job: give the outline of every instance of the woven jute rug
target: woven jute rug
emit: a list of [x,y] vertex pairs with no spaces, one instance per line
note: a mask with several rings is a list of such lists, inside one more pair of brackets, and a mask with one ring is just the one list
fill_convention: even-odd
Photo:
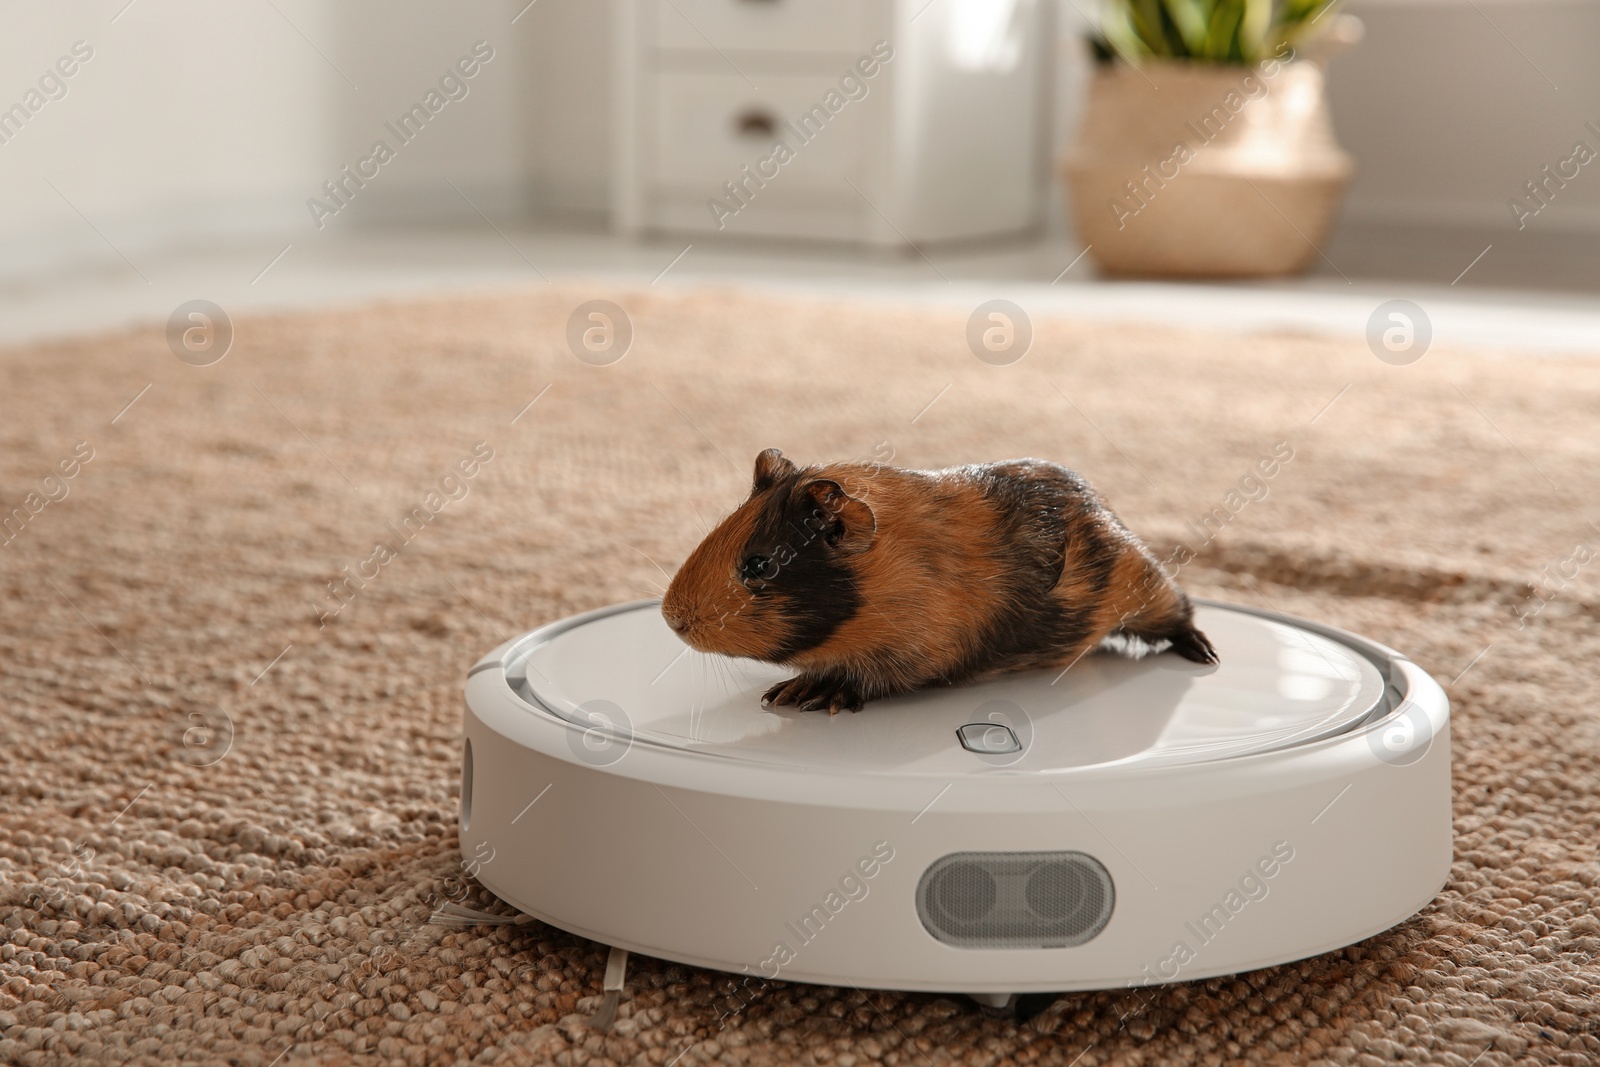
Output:
[[[1600,362],[1435,349],[1405,367],[1379,361],[1364,344],[1306,336],[1196,333],[1035,317],[1031,349],[1007,366],[974,357],[963,312],[710,291],[626,291],[579,284],[471,298],[238,320],[227,356],[203,368],[175,358],[162,325],[0,352],[0,503],[9,522],[0,551],[0,806],[0,1063],[321,1063],[933,1064],[1592,1063],[1600,1056],[1600,726],[1596,658],[1600,651]],[[1068,994],[1021,1023],[959,997],[778,984],[732,1001],[729,977],[636,955],[613,1030],[586,1025],[599,1000],[607,949],[540,924],[451,928],[427,922],[440,900],[506,912],[463,871],[455,832],[463,671],[503,638],[573,612],[656,593],[712,521],[744,497],[755,452],[772,444],[801,461],[872,456],[915,467],[1034,455],[1080,468],[1161,552],[1192,551],[1179,579],[1193,592],[1274,607],[1366,633],[1407,653],[1446,686],[1453,705],[1455,860],[1448,885],[1418,917],[1354,947],[1246,975],[1159,987]],[[598,298],[624,307],[633,333],[626,356],[606,366],[578,359],[567,341],[573,309]],[[1257,462],[1282,447],[1293,454],[1264,479]]]

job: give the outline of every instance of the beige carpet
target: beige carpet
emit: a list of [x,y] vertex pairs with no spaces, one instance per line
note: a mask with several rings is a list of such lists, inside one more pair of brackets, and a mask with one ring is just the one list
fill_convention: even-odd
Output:
[[[233,352],[203,370],[172,357],[158,328],[0,352],[0,505],[45,501],[0,552],[3,743],[0,759],[0,1062],[275,1063],[1001,1064],[1432,1063],[1590,1063],[1600,1056],[1600,624],[1599,564],[1576,562],[1600,546],[1600,362],[1433,351],[1409,368],[1383,365],[1360,344],[1289,335],[1245,337],[1041,319],[1030,354],[1008,368],[982,364],[965,348],[965,315],[710,292],[688,295],[575,286],[473,300],[239,321]],[[656,591],[710,521],[743,496],[756,450],[774,444],[802,461],[882,454],[914,467],[1036,454],[1087,472],[1128,522],[1166,552],[1183,540],[1199,553],[1181,577],[1192,591],[1277,607],[1362,631],[1405,651],[1447,685],[1454,707],[1456,860],[1448,888],[1413,921],[1347,950],[1244,976],[1147,990],[1068,994],[1022,1026],[956,998],[778,984],[721,1025],[725,976],[636,957],[616,1031],[603,1037],[581,1023],[600,993],[605,949],[549,928],[429,927],[429,902],[458,892],[455,817],[463,669],[502,638],[569,613]],[[494,455],[335,617],[327,583],[354,571],[480,440]],[[592,368],[566,351],[565,319],[579,301],[603,295],[630,309],[637,339],[621,363]],[[1294,455],[1207,545],[1192,531],[1280,440]],[[75,477],[42,483],[63,462]]]

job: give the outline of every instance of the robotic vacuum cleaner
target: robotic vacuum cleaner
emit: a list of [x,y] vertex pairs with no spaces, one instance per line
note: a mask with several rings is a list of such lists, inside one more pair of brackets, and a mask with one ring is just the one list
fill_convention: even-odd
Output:
[[1452,857],[1448,699],[1431,677],[1393,649],[1331,627],[1251,608],[1197,600],[1197,622],[1219,649],[1220,665],[1199,666],[1170,653],[1089,655],[1064,672],[1034,671],[872,702],[857,714],[761,708],[761,693],[793,671],[687,649],[649,601],[604,608],[554,623],[508,642],[476,663],[467,678],[460,825],[463,864],[494,894],[539,920],[618,949],[763,979],[970,994],[994,1004],[1011,995],[1184,981],[1290,962],[1360,941],[1413,916],[1443,887]]

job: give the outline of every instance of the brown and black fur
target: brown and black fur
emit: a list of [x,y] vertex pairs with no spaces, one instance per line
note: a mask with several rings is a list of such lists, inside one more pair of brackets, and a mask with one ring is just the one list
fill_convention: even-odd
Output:
[[1140,540],[1121,523],[1082,476],[1064,467],[1032,458],[926,472],[857,463],[798,468],[774,448],[757,456],[751,496],[698,546],[674,577],[662,603],[663,616],[695,649],[780,663],[802,672],[768,691],[764,703],[837,711],[925,686],[951,684],[1005,671],[1068,666],[1114,633],[1157,644],[1199,663],[1217,662],[1211,643],[1193,624],[1192,604]]

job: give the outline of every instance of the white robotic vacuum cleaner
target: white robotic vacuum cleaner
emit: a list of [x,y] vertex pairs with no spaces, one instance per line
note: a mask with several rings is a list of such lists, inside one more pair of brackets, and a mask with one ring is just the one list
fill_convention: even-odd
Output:
[[1172,654],[1091,654],[1063,673],[1034,671],[872,702],[854,715],[760,707],[761,693],[792,671],[688,650],[649,601],[610,607],[557,622],[506,643],[476,663],[467,679],[460,835],[463,864],[495,895],[543,922],[626,951],[763,979],[970,994],[995,1005],[1014,995],[1191,980],[1280,964],[1346,946],[1392,927],[1422,909],[1443,886],[1452,859],[1448,698],[1430,676],[1394,650],[1335,628],[1256,609],[1197,600],[1197,623],[1219,649],[1220,665],[1199,666]]

